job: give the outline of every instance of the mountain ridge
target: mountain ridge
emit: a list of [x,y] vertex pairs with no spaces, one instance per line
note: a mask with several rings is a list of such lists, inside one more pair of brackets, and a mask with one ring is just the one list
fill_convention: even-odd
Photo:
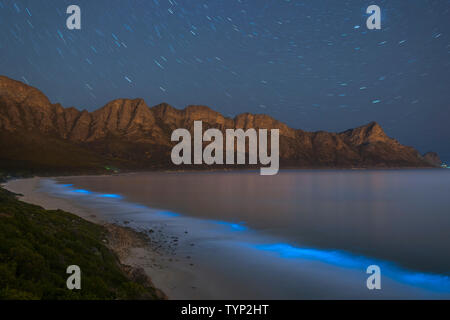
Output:
[[[425,160],[414,148],[401,145],[398,141],[387,136],[380,125],[374,122],[359,127],[336,133],[323,131],[311,132],[291,128],[285,124],[265,114],[242,113],[231,119],[206,106],[190,105],[183,109],[177,109],[164,102],[150,108],[143,99],[117,99],[109,102],[95,111],[79,110],[73,107],[65,108],[58,103],[54,104],[38,89],[0,75],[0,136],[15,140],[15,135],[23,137],[24,141],[14,141],[18,146],[22,146],[24,150],[30,149],[30,144],[46,144],[46,140],[53,139],[70,149],[77,148],[91,154],[93,163],[112,163],[128,169],[150,169],[173,168],[170,159],[170,151],[173,144],[170,140],[171,132],[179,127],[192,130],[194,121],[203,121],[205,130],[209,128],[226,129],[280,129],[280,161],[282,167],[314,168],[329,167],[343,168],[396,167],[431,167],[430,162]],[[19,151],[13,155],[2,147],[3,151],[0,155],[0,165],[10,162],[23,161]],[[83,167],[83,159],[78,159],[79,164]],[[27,141],[35,137],[35,142]]]

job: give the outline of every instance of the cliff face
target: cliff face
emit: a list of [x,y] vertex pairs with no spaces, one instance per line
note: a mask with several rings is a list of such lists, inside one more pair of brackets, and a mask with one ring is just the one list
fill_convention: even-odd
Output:
[[[75,148],[77,154],[86,152],[95,164],[110,162],[134,168],[158,168],[171,167],[170,156],[171,143],[170,137],[173,130],[179,128],[193,129],[193,121],[202,120],[205,128],[217,128],[223,130],[230,128],[280,129],[280,158],[282,166],[301,167],[422,167],[431,166],[415,149],[401,145],[395,140],[388,137],[376,122],[340,133],[316,132],[308,132],[293,129],[282,123],[266,115],[241,114],[231,120],[205,106],[189,106],[183,110],[176,109],[165,103],[149,108],[142,99],[118,99],[93,112],[81,111],[74,108],[64,108],[58,104],[52,104],[45,95],[38,90],[22,83],[0,76],[0,134],[2,146],[0,156],[0,165],[12,161],[24,161],[24,166],[31,156],[21,159],[20,149],[30,150],[30,144],[41,144],[48,149],[50,159],[55,151],[45,145],[49,143],[64,145],[67,150],[67,157]],[[7,143],[10,149],[13,140],[15,145],[13,155],[5,147]],[[78,163],[83,167],[83,159],[77,159]]]

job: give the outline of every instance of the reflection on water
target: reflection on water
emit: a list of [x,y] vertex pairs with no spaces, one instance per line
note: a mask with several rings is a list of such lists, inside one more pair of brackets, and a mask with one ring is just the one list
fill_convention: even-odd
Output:
[[285,171],[276,176],[262,176],[253,172],[213,173],[145,173],[115,176],[59,178],[59,183],[72,184],[76,192],[99,192],[106,198],[123,198],[128,201],[162,209],[166,212],[214,220],[238,230],[254,229],[264,233],[284,238],[289,245],[313,247],[329,250],[342,250],[356,254],[394,262],[409,269],[450,275],[450,196],[450,172],[446,170],[326,171]]

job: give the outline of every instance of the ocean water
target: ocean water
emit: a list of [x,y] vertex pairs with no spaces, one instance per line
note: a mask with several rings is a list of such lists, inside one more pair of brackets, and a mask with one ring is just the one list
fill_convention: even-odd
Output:
[[[46,181],[41,188],[60,196],[71,198],[79,204],[110,214],[110,220],[116,222],[131,221],[132,226],[149,228],[162,221],[169,232],[188,230],[196,246],[189,249],[193,257],[198,257],[197,277],[210,277],[207,282],[216,285],[211,290],[211,297],[234,298],[418,298],[450,298],[450,170],[345,170],[283,171],[276,176],[261,176],[256,172],[180,173],[141,173],[112,176],[70,177]],[[366,268],[372,264],[380,265],[382,272],[383,290],[369,291],[366,287]],[[265,295],[260,292],[262,282],[271,289]],[[243,296],[232,296],[238,286]]]

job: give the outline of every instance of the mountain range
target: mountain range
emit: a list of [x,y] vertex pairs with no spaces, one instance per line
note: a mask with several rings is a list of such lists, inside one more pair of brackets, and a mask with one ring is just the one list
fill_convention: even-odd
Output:
[[194,121],[199,120],[203,121],[204,131],[208,128],[217,128],[223,131],[230,128],[280,129],[280,168],[377,168],[402,167],[429,167],[437,165],[436,154],[432,153],[423,156],[414,148],[406,146],[387,136],[379,124],[372,122],[357,128],[338,133],[320,131],[311,132],[290,128],[285,124],[267,115],[244,113],[232,118],[228,118],[205,106],[190,105],[181,111],[165,103],[149,107],[143,99],[118,99],[93,112],[81,111],[73,107],[65,108],[59,104],[53,104],[39,89],[0,75],[0,171],[20,171],[32,173],[44,172],[49,173],[100,172],[106,169],[149,170],[176,169],[169,158],[173,144],[170,139],[172,131],[178,128],[185,128],[192,131]]

